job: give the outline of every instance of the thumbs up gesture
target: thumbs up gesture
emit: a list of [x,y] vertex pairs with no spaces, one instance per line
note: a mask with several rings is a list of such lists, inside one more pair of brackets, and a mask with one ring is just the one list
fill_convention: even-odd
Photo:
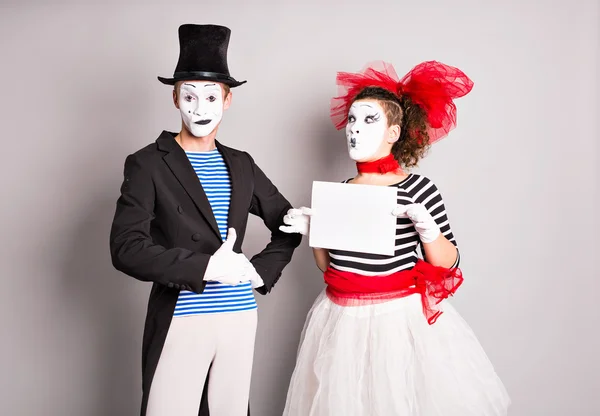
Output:
[[217,281],[224,284],[233,285],[237,285],[246,281],[255,281],[260,278],[253,266],[249,261],[244,254],[234,252],[233,249],[237,236],[234,228],[228,229],[228,235],[226,240],[222,245],[211,257],[205,272],[204,281]]

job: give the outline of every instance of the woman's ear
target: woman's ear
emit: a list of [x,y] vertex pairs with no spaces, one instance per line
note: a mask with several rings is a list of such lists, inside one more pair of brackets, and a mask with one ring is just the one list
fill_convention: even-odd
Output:
[[388,135],[387,142],[390,143],[394,143],[399,139],[401,130],[399,125],[395,124],[397,125],[393,125],[388,128]]

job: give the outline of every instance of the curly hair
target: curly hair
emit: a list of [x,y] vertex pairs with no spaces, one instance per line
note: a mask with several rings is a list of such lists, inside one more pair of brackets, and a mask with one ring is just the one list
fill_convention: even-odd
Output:
[[410,98],[406,96],[399,97],[388,90],[378,87],[366,87],[355,97],[353,101],[370,99],[378,101],[384,110],[388,121],[388,127],[396,124],[400,126],[401,130],[400,137],[393,145],[391,151],[402,167],[408,168],[417,166],[419,160],[424,157],[430,146],[429,140],[427,116],[424,110],[420,107],[412,102]]

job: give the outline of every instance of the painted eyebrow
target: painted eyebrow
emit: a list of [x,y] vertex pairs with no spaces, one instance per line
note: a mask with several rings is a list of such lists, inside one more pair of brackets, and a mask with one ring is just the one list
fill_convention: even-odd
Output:
[[353,104],[350,108],[350,112],[353,108],[362,107],[366,107],[377,112],[379,112],[379,110],[373,105],[366,103],[362,104],[358,104],[358,103],[354,105]]
[[215,84],[205,84],[204,87],[215,86],[217,85]]
[[194,88],[196,88],[196,86],[192,84],[186,83],[182,85],[190,86]]

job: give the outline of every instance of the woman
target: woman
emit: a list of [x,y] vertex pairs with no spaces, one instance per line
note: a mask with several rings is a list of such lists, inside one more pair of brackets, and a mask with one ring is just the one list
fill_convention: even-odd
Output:
[[[345,125],[349,155],[357,163],[358,175],[346,183],[397,187],[399,203],[392,213],[397,217],[395,255],[386,256],[335,250],[314,249],[315,262],[324,273],[327,288],[316,300],[307,317],[283,416],[487,416],[506,415],[511,400],[473,332],[451,305],[444,303],[442,312],[440,303],[455,292],[462,282],[462,275],[458,267],[460,257],[440,193],[432,181],[421,175],[407,173],[403,170],[417,165],[430,145],[448,134],[456,122],[456,108],[452,99],[466,95],[472,88],[473,82],[458,69],[433,61],[420,64],[399,81],[391,65],[383,64],[381,71],[371,66],[359,74],[340,73],[336,79],[343,92],[332,101],[332,119],[339,130]],[[311,209],[291,209],[284,221],[283,231],[308,234]],[[418,247],[424,260],[418,259]]]

